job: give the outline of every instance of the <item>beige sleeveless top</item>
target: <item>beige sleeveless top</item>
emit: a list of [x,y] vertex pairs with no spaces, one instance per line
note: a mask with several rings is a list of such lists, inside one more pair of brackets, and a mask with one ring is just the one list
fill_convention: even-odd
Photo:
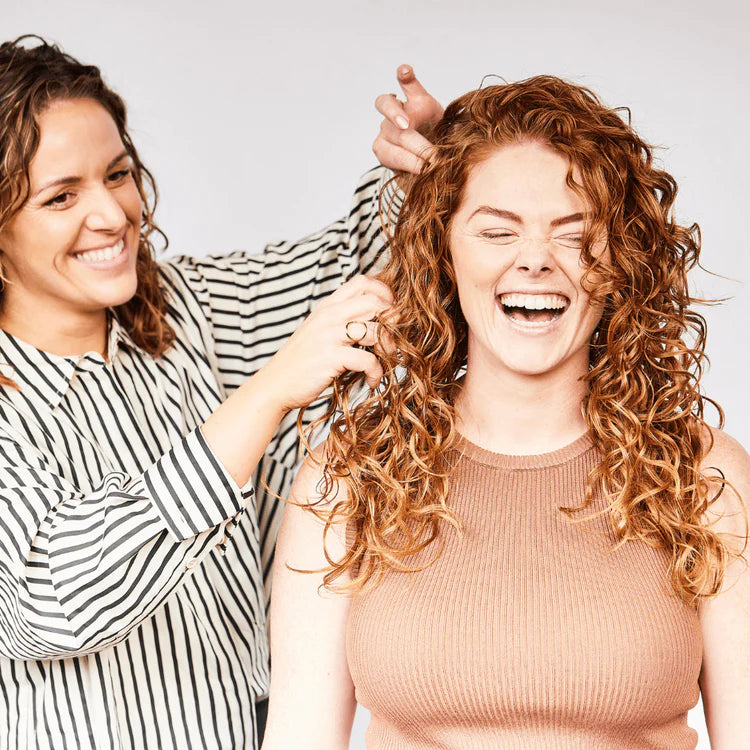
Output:
[[[599,459],[588,435],[560,450],[537,456],[507,456],[491,453],[464,440],[448,501],[465,526],[462,538],[449,529],[444,530],[445,550],[433,565],[414,574],[390,573],[376,589],[353,599],[347,634],[347,654],[358,701],[373,715],[366,736],[369,750],[488,749],[552,750],[557,748],[681,750],[696,747],[697,734],[686,725],[686,713],[699,699],[698,677],[701,664],[701,635],[697,611],[678,600],[667,581],[668,553],[633,541],[615,550],[606,516],[577,525],[557,508],[581,501],[587,475]],[[417,565],[435,551],[428,549],[412,558]]]

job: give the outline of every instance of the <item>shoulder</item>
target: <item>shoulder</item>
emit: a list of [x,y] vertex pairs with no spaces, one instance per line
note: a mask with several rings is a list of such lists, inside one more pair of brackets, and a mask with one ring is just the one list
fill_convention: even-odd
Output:
[[323,470],[324,444],[321,444],[308,453],[300,464],[295,477],[291,492],[292,497],[299,501],[311,497],[322,477]]
[[159,262],[160,275],[170,307],[170,312],[177,326],[195,326],[196,320],[202,329],[205,321],[214,319],[216,315],[236,316],[243,304],[247,305],[255,293],[255,289],[260,267],[252,258],[240,252],[219,256],[194,257],[188,256],[174,256]]
[[701,468],[704,475],[711,483],[711,493],[712,500],[707,512],[707,522],[718,532],[735,538],[741,548],[748,541],[748,525],[750,518],[750,456],[743,446],[735,439],[722,430],[707,427],[704,434],[704,442],[708,449],[703,459]]
[[704,444],[708,449],[703,459],[701,469],[708,475],[717,473],[722,476],[738,490],[744,499],[748,499],[747,494],[750,490],[750,456],[743,446],[735,439],[722,430],[709,427],[704,432]]
[[321,520],[331,520],[335,528],[341,522],[341,518],[337,521],[334,513],[346,503],[349,497],[346,483],[335,478],[326,469],[326,458],[328,454],[327,440],[313,449],[306,455],[299,468],[290,492],[290,498],[293,504]]
[[706,514],[709,524],[725,544],[728,552],[719,593],[699,600],[699,612],[703,649],[700,683],[712,742],[725,747],[744,747],[746,709],[750,696],[750,681],[747,666],[750,661],[750,641],[747,636],[747,616],[750,605],[750,551],[748,547],[748,507],[750,503],[750,457],[739,442],[722,431],[711,428],[706,435],[710,447],[703,462],[704,477],[709,478],[718,475],[723,476],[723,485],[719,481],[711,494],[715,497]]
[[740,442],[721,429],[710,427],[706,427],[704,433],[704,444],[709,447],[703,461],[703,466],[707,468],[713,466],[717,468],[725,467],[729,469],[747,473],[750,469],[750,456]]
[[254,270],[259,272],[262,267],[262,257],[250,255],[242,251],[234,251],[224,254],[215,254],[198,257],[185,255],[179,255],[160,260],[159,264],[162,274],[168,282],[178,281],[190,285],[203,285],[206,281],[219,280],[231,281],[233,275],[239,271],[245,274],[250,273]]
[[304,506],[314,506],[322,510],[328,510],[332,507],[333,497],[337,500],[341,500],[341,492],[345,490],[337,483],[330,487],[331,492],[326,485],[325,465],[327,452],[327,443],[323,442],[308,453],[302,462],[298,470],[292,487],[291,494],[293,501]]

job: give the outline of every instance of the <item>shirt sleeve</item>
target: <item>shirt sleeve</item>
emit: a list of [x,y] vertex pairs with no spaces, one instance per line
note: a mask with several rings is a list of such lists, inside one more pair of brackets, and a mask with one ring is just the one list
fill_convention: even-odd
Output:
[[125,638],[134,627],[151,615],[221,539],[225,528],[243,510],[254,490],[248,485],[240,489],[209,448],[198,427],[137,477],[129,477],[120,472],[107,473],[96,488],[83,492],[62,475],[54,457],[13,436],[0,436],[0,617],[2,631],[0,654],[11,659],[42,659],[66,657],[94,652]]
[[242,251],[199,258],[183,256],[168,259],[164,267],[180,307],[189,309],[197,303],[209,328],[209,349],[213,356],[217,378],[226,395],[241,385],[268,361],[308,315],[316,303],[355,275],[375,272],[384,261],[387,244],[381,213],[381,194],[392,178],[392,172],[380,167],[366,173],[361,179],[354,194],[349,214],[312,235],[295,242],[270,243],[263,252],[253,254]]
[[[386,260],[388,247],[386,228],[397,220],[403,199],[390,170],[379,167],[365,173],[354,192],[349,214],[318,232],[299,241],[270,243],[260,255],[241,252],[198,258],[183,256],[170,259],[164,267],[180,310],[200,307],[200,317],[206,322],[206,350],[225,397],[268,362],[310,313],[315,304],[355,275],[376,273]],[[278,497],[287,497],[298,459],[299,442],[296,424],[297,412],[293,411],[283,419],[253,477],[260,528],[261,553],[267,596],[270,596],[270,573],[282,507]],[[327,402],[324,396],[305,410],[305,424],[309,423],[323,413]]]

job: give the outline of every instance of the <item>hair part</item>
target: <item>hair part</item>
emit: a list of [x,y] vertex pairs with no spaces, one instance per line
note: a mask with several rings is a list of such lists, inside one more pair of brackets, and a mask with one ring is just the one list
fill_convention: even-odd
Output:
[[[39,118],[52,103],[63,100],[88,99],[100,104],[113,119],[125,149],[133,164],[133,177],[142,201],[143,210],[136,264],[138,283],[135,295],[127,302],[114,308],[114,313],[137,345],[152,356],[159,356],[172,344],[175,334],[166,318],[167,302],[155,259],[155,250],[151,239],[154,233],[162,236],[165,248],[168,241],[154,221],[154,212],[158,198],[154,179],[141,160],[127,130],[127,114],[124,102],[103,80],[99,68],[81,63],[58,47],[35,35],[24,35],[13,41],[0,44],[0,234],[28,200],[30,189],[30,165],[38,149],[40,138]],[[11,379],[0,373],[0,386],[18,387]],[[39,41],[36,46],[27,47],[23,44],[29,40]]]
[[[347,552],[341,560],[329,560],[324,584],[357,592],[377,583],[388,570],[409,570],[409,556],[440,538],[445,528],[461,528],[448,503],[449,479],[458,456],[455,406],[459,376],[466,363],[467,327],[460,308],[448,241],[451,220],[459,209],[471,170],[501,146],[529,140],[547,145],[568,159],[567,184],[586,201],[591,217],[583,236],[584,286],[605,311],[591,343],[588,392],[581,409],[602,460],[588,478],[582,504],[560,509],[573,517],[603,496],[617,541],[640,540],[670,551],[669,578],[676,593],[688,603],[719,592],[730,549],[705,522],[705,513],[722,486],[721,478],[704,476],[700,464],[711,446],[704,415],[706,404],[716,405],[721,426],[723,411],[700,391],[699,382],[705,363],[706,320],[689,306],[702,301],[690,295],[687,274],[699,261],[700,235],[697,225],[681,227],[672,216],[677,187],[673,177],[654,166],[652,149],[615,110],[608,108],[589,90],[552,76],[539,76],[516,83],[492,86],[470,92],[451,103],[433,132],[434,155],[420,174],[413,177],[391,238],[391,257],[380,277],[392,288],[395,304],[381,326],[392,336],[399,354],[382,356],[385,376],[379,389],[358,400],[362,376],[348,373],[335,380],[331,406],[323,419],[334,419],[322,467],[322,504],[312,508],[330,526],[347,523]],[[608,239],[609,255],[591,252],[603,232]],[[338,580],[346,573],[352,579],[344,585]]]

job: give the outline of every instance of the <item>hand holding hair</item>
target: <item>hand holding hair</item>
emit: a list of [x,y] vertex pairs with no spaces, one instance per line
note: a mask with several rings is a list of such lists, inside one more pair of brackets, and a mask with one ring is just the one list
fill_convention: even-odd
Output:
[[405,96],[405,102],[400,101],[395,94],[382,94],[376,98],[375,107],[384,117],[380,127],[380,132],[373,144],[373,151],[383,165],[397,171],[418,173],[430,158],[432,145],[423,134],[443,115],[443,107],[423,86],[414,73],[413,68],[408,65],[400,65],[397,71],[398,82]]
[[[348,281],[319,304],[271,360],[225,401],[201,427],[205,439],[238,484],[242,486],[250,476],[284,415],[293,409],[307,405],[318,397],[334,378],[347,370],[365,373],[368,387],[376,388],[383,374],[378,357],[368,348],[381,346],[387,351],[392,345],[387,336],[379,337],[379,326],[375,319],[390,307],[392,298],[389,288],[379,281],[360,275]],[[254,425],[252,430],[247,429],[248,424]]]

